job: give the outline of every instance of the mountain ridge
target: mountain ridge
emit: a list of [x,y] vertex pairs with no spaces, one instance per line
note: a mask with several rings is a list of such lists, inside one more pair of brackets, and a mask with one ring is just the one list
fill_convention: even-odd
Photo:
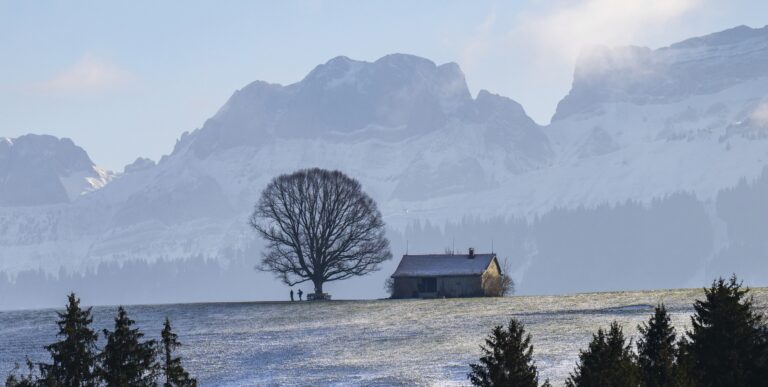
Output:
[[[482,90],[472,98],[460,67],[397,53],[369,63],[338,56],[315,68],[299,82],[284,86],[256,80],[239,90],[201,128],[181,135],[172,152],[157,163],[140,158],[107,184],[71,200],[24,208],[0,207],[0,229],[11,230],[0,239],[0,271],[10,275],[39,269],[55,277],[61,268],[80,274],[105,265],[125,265],[134,261],[163,266],[164,262],[213,262],[236,271],[249,270],[261,246],[247,225],[248,215],[263,186],[275,175],[309,167],[339,169],[360,181],[382,209],[394,249],[408,245],[434,250],[453,237],[478,246],[494,239],[497,247],[515,255],[513,273],[521,291],[542,292],[548,271],[567,266],[573,274],[581,270],[579,261],[617,265],[613,285],[624,283],[653,286],[691,285],[715,268],[726,271],[732,261],[749,268],[767,248],[744,228],[760,221],[737,219],[741,206],[756,205],[767,175],[768,70],[740,67],[768,55],[768,39],[763,47],[762,32],[738,31],[655,50],[644,48],[597,49],[597,68],[577,69],[573,88],[558,108],[559,116],[546,126],[537,125],[516,101]],[[644,269],[621,258],[642,259],[642,250],[660,256],[646,278],[620,268]],[[553,291],[590,290],[563,272]],[[659,273],[667,252],[681,255],[673,273]],[[719,205],[735,186],[746,201]],[[622,242],[605,241],[606,247],[593,246],[602,236],[590,232],[607,234]],[[272,292],[271,281],[258,276],[260,290]],[[703,42],[717,41],[719,49],[701,51]],[[714,66],[713,76],[702,80],[685,74],[705,74]],[[768,280],[768,274],[753,269],[757,280]],[[378,288],[366,288],[366,295],[378,298]],[[749,252],[741,262],[733,256],[737,251]],[[743,35],[753,50],[744,51]],[[659,230],[680,235],[667,238]]]
[[[678,101],[689,96],[712,94],[722,91],[736,83],[768,76],[768,69],[760,65],[768,60],[768,26],[758,29],[742,26],[687,40],[654,50],[646,47],[631,46],[611,48],[603,46],[596,46],[582,52],[577,61],[572,88],[559,103],[551,121],[557,121],[574,114],[594,112],[604,103],[621,101],[644,104],[654,104]],[[729,66],[722,66],[726,57]]]
[[114,174],[96,166],[84,150],[67,138],[60,139],[49,135],[28,134],[13,139],[5,137],[0,138],[0,206],[25,206],[46,205],[70,202],[79,196],[100,188],[107,184]]

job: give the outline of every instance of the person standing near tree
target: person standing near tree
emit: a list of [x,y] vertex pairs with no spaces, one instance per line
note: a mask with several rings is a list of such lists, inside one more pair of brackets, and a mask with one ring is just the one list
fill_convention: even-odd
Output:
[[303,292],[300,288],[298,291],[299,302],[300,301],[302,301],[302,298]]
[[292,289],[290,291],[290,299],[292,303],[294,300],[294,293]]

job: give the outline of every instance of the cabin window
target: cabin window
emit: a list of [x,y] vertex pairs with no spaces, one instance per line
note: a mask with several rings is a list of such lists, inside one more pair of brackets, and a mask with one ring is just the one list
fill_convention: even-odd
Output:
[[437,283],[436,278],[432,277],[424,277],[420,279],[418,287],[419,292],[426,293],[432,293],[437,291]]

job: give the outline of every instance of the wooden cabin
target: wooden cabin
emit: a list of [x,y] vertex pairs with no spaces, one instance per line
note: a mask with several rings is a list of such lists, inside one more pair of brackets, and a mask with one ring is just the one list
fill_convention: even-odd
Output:
[[495,289],[502,274],[497,258],[495,254],[475,254],[474,249],[470,248],[467,254],[404,255],[392,277],[393,281],[392,298],[438,298],[495,296]]

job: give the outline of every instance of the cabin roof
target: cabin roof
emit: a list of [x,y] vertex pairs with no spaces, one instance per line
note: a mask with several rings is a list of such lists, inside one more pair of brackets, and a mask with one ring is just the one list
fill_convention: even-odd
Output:
[[494,260],[495,254],[475,254],[473,258],[466,254],[433,254],[431,255],[404,255],[392,277],[428,277],[451,276],[482,275]]

